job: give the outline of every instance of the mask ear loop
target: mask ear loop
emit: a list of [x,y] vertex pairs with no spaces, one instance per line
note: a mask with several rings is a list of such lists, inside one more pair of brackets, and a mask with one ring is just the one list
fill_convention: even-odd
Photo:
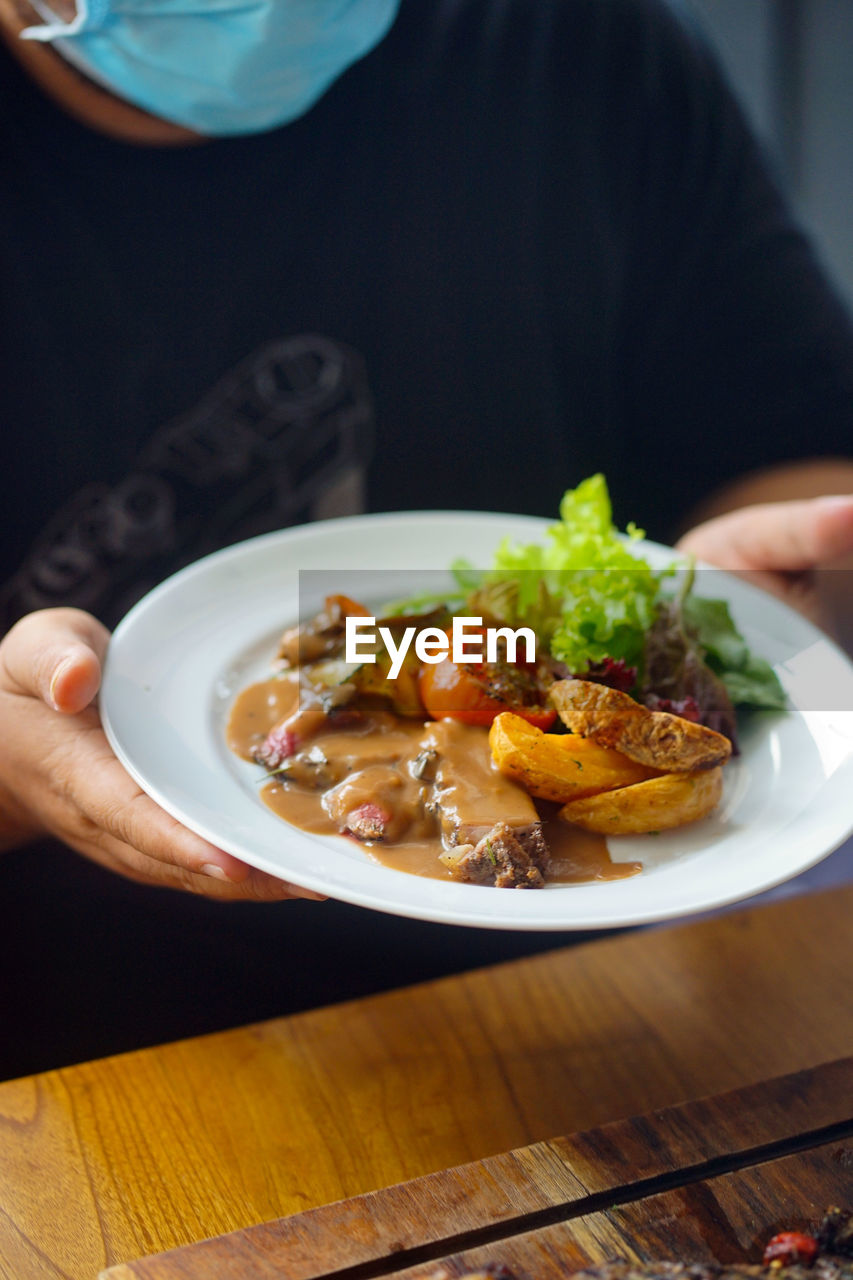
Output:
[[43,24],[25,28],[18,35],[23,39],[44,42],[76,35],[85,30],[90,30],[101,25],[107,16],[109,0],[77,0],[77,12],[73,20],[69,23],[61,21],[44,0],[30,0],[32,7],[44,20]]
[[110,92],[114,92],[110,83],[90,66],[82,55],[75,40],[65,38],[84,34],[102,27],[108,15],[110,0],[77,0],[77,12],[72,22],[68,23],[61,22],[51,10],[45,0],[30,0],[32,6],[45,20],[44,24],[23,29],[19,34],[20,38],[44,43],[54,41],[53,48],[64,60],[77,68],[82,75],[100,85]]

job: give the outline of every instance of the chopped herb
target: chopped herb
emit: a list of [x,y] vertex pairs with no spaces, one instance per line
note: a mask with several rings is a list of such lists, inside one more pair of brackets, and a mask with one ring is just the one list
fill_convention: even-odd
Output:
[[260,783],[270,779],[277,778],[287,773],[290,768],[289,762],[286,762],[260,777],[259,782]]

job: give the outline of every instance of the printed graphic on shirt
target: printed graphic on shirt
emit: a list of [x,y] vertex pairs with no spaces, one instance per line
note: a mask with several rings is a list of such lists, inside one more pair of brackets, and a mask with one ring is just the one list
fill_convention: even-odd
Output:
[[13,577],[0,592],[0,614],[5,630],[25,612],[65,604],[89,610],[111,625],[148,589],[178,568],[218,548],[275,528],[362,511],[366,470],[372,443],[373,408],[363,361],[355,351],[320,335],[299,335],[264,345],[224,377],[193,410],[157,429],[137,459],[132,471],[113,486],[94,484],[75,494],[56,514]]

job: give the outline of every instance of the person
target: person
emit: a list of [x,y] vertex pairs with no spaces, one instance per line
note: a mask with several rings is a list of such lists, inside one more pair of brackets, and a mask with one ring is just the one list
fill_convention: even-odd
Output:
[[[8,524],[0,568],[0,826],[7,1009],[33,1028],[7,1073],[245,1020],[559,943],[562,937],[486,936],[362,915],[339,904],[277,903],[304,892],[256,872],[176,823],[136,787],[112,755],[100,727],[96,699],[109,627],[151,584],[209,550],[269,528],[356,510],[456,507],[552,514],[563,489],[599,468],[607,474],[620,523],[635,516],[658,538],[674,538],[714,563],[761,572],[783,591],[853,551],[853,340],[849,319],[785,207],[714,63],[694,29],[660,0],[354,0],[260,0],[248,5],[92,0],[0,0],[3,196],[0,200],[3,456]],[[196,899],[158,893],[162,886],[191,890]]]

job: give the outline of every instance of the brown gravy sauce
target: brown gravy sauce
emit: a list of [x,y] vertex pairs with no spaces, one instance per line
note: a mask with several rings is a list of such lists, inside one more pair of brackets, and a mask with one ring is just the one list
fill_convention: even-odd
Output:
[[[419,810],[422,785],[410,775],[405,763],[413,759],[426,736],[422,721],[405,720],[386,712],[377,712],[362,726],[323,729],[312,735],[305,748],[317,746],[332,766],[346,775],[336,789],[345,788],[345,809],[376,798],[374,778],[395,789],[395,805],[413,813]],[[519,822],[531,798],[499,773],[491,762],[485,729],[443,721],[428,727],[452,768],[453,779],[446,787],[441,779],[444,806],[452,812],[454,791],[464,794],[466,809],[489,825],[517,807]],[[624,879],[643,870],[640,862],[613,863],[604,837],[561,822],[556,816],[558,805],[535,802],[551,854],[548,882],[579,883]],[[251,759],[251,750],[297,706],[298,688],[294,679],[282,675],[250,686],[236,696],[226,730],[227,746],[243,759]],[[399,842],[356,841],[368,857],[386,867],[436,879],[453,879],[437,858],[442,846],[432,818],[412,822]],[[349,839],[323,805],[324,792],[271,778],[259,790],[263,802],[282,819],[307,832]],[[400,770],[387,769],[399,763]]]

